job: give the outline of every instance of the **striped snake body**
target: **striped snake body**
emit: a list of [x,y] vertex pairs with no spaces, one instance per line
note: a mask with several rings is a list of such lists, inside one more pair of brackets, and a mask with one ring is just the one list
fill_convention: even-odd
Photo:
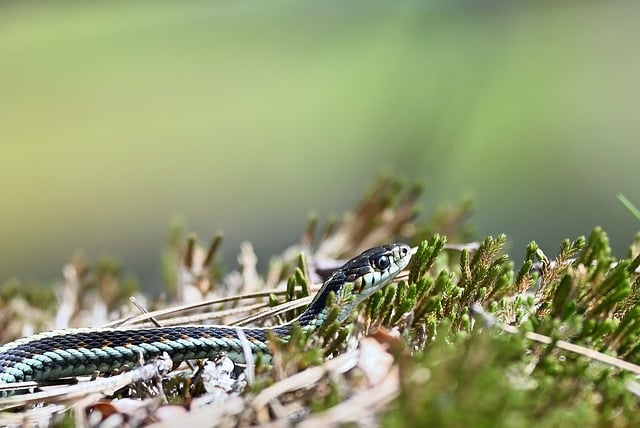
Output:
[[354,299],[338,299],[342,306],[339,319],[343,320],[352,312],[356,305],[390,282],[409,263],[411,249],[405,244],[390,244],[369,249],[346,263],[328,278],[304,312],[292,322],[278,326],[262,328],[247,328],[205,325],[121,329],[115,328],[85,328],[51,331],[20,339],[0,347],[0,384],[27,381],[41,381],[73,376],[90,375],[97,371],[107,373],[124,366],[134,367],[142,360],[147,361],[166,352],[174,362],[213,357],[222,352],[238,363],[244,363],[242,343],[236,330],[241,329],[246,337],[253,354],[268,354],[266,335],[268,331],[285,340],[289,337],[293,323],[297,322],[304,330],[314,330],[322,324],[327,314],[326,303],[330,291],[341,297],[343,290],[349,290]]

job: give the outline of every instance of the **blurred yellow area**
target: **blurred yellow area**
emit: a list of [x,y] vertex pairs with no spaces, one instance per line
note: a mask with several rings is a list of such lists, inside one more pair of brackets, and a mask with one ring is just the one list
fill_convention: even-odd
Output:
[[561,239],[588,233],[599,224],[611,234],[614,248],[624,250],[639,224],[615,199],[619,192],[638,204],[640,60],[638,53],[640,2],[601,2],[417,1],[249,1],[17,2],[0,4],[0,192],[3,201],[0,219],[0,282],[12,277],[53,279],[74,249],[83,249],[91,255],[114,253],[152,289],[158,287],[158,255],[170,221],[178,217],[205,240],[216,230],[225,230],[227,257],[235,254],[239,241],[252,240],[262,258],[296,241],[309,213],[338,214],[349,208],[378,173],[393,171],[428,184],[423,211],[432,210],[437,202],[472,192],[477,199],[479,234],[508,233],[516,255],[534,238],[553,255]]

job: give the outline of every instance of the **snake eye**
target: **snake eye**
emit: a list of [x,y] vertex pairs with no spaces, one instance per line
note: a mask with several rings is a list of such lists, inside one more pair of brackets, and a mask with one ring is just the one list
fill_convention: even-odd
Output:
[[383,255],[376,257],[373,261],[376,268],[380,270],[384,270],[388,268],[390,264],[390,260],[388,256],[384,255]]

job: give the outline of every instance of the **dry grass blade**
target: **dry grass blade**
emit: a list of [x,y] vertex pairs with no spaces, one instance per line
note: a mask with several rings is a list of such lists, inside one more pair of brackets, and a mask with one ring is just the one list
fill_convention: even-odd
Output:
[[349,352],[342,354],[326,362],[320,366],[310,368],[295,374],[276,383],[264,389],[252,400],[251,405],[257,412],[272,400],[284,393],[295,390],[312,386],[328,372],[342,373],[352,368],[357,364],[359,356],[359,350],[354,350]]
[[267,297],[271,295],[284,295],[287,290],[279,289],[271,289],[262,291],[220,298],[205,300],[201,302],[179,305],[174,306],[154,311],[123,319],[117,320],[104,324],[103,327],[115,327],[147,321],[151,318],[161,318],[165,316],[191,310],[199,309],[207,306],[230,302]]
[[259,313],[241,319],[234,323],[233,325],[242,326],[254,323],[261,320],[285,313],[291,310],[303,307],[310,303],[314,296],[309,296],[301,298],[278,305],[268,310],[262,311]]
[[59,404],[51,404],[41,407],[36,407],[24,412],[18,412],[14,413],[4,412],[0,413],[0,426],[7,427],[19,427],[17,426],[27,427],[46,426],[51,424],[53,418],[57,415],[65,412],[72,406]]
[[[557,348],[572,352],[586,357],[592,360],[600,362],[616,368],[640,375],[640,366],[625,360],[608,355],[590,348],[578,345],[562,340],[554,340],[548,336],[533,332],[525,332],[524,335],[527,339],[540,343],[548,345],[552,345]],[[509,333],[516,334],[520,332],[517,328],[506,324],[499,324],[499,328],[504,331]]]
[[173,428],[182,426],[197,427],[209,427],[213,428],[223,426],[234,426],[235,416],[241,414],[245,409],[245,401],[240,397],[235,397],[228,400],[222,405],[208,405],[193,410],[187,413],[179,414],[173,417],[148,425],[153,428]]
[[186,316],[175,317],[167,318],[162,320],[162,325],[165,326],[184,325],[195,324],[214,319],[221,319],[260,310],[269,307],[267,303],[258,303],[251,305],[246,305],[235,308]]
[[303,428],[323,428],[329,426],[335,426],[348,423],[356,423],[372,416],[374,413],[379,412],[395,398],[397,397],[400,391],[399,372],[399,366],[394,366],[389,372],[382,382],[374,387],[357,393],[348,399],[324,412],[306,419],[296,426]]

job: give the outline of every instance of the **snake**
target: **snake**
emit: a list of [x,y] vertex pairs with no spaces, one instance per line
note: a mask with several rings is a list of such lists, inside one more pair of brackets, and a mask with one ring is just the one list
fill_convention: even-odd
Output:
[[[330,294],[334,292],[339,309],[338,321],[342,322],[354,311],[356,306],[389,283],[407,266],[411,257],[410,246],[396,243],[371,248],[358,255],[333,272],[324,282],[308,306],[298,317],[287,323],[268,327],[243,327],[208,325],[193,325],[157,327],[111,328],[74,328],[44,332],[8,343],[0,347],[0,384],[31,381],[37,382],[54,380],[62,378],[112,372],[123,367],[133,367],[167,353],[174,363],[190,360],[212,358],[224,352],[232,361],[241,364],[245,363],[245,349],[247,341],[252,354],[269,356],[268,338],[270,334],[286,342],[290,337],[293,326],[297,324],[306,332],[313,332],[323,324],[329,313],[328,302]],[[242,330],[244,337],[240,339],[238,329]]]

